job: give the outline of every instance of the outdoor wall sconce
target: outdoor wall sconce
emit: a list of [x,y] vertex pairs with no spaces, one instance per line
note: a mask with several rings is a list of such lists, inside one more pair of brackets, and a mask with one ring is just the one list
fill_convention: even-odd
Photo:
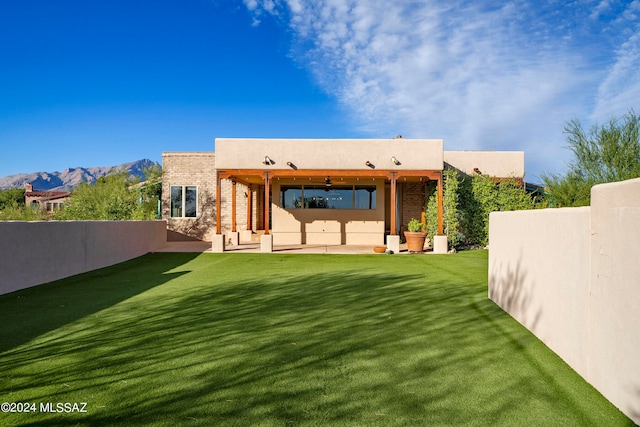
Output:
[[391,160],[395,165],[399,165],[401,164],[399,160],[394,156],[392,156]]
[[476,167],[474,167],[473,171],[478,174],[481,174],[481,171]]
[[327,177],[325,180],[325,191],[329,191],[332,187],[332,183],[330,177]]
[[288,160],[287,165],[290,167],[295,170],[297,170],[298,169],[296,165],[289,161]]
[[268,155],[264,157],[264,159],[263,163],[266,165],[270,165],[274,164],[273,159],[272,161]]
[[370,161],[366,161],[365,164],[367,166],[371,168],[371,169],[375,169],[375,165],[373,165]]

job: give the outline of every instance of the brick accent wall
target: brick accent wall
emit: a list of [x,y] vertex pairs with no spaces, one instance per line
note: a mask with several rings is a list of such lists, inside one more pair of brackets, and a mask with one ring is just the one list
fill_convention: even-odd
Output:
[[[162,186],[162,218],[167,220],[168,240],[189,240],[196,239],[210,241],[212,235],[215,231],[215,197],[216,191],[215,154],[211,152],[164,152],[162,156],[163,179]],[[197,185],[197,195],[198,201],[196,218],[171,218],[170,206],[171,185]]]
[[[199,240],[210,241],[215,233],[216,219],[216,181],[215,152],[165,152],[162,156],[163,175],[162,204],[162,218],[167,220],[168,234],[168,240]],[[198,196],[197,218],[171,218],[170,187],[176,185],[181,185],[197,186]],[[232,228],[232,181],[224,179],[221,183],[221,233],[229,233]],[[247,186],[237,182],[236,187],[236,223],[238,231],[247,229],[247,200],[249,193]],[[262,224],[260,217],[263,208],[257,204],[261,199],[260,195],[254,194],[254,207],[258,207],[258,218],[253,218],[253,229]]]
[[408,223],[412,218],[421,219],[424,203],[424,184],[420,182],[421,183],[401,183],[401,229],[405,230]]

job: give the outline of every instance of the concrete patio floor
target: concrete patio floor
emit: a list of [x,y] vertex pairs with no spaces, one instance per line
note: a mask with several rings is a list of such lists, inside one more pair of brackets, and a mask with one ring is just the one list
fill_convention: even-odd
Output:
[[[373,245],[274,245],[273,249],[273,253],[309,254],[320,254],[324,253],[339,254],[374,254]],[[211,242],[197,241],[175,241],[167,242],[166,246],[154,252],[211,252]],[[253,242],[251,243],[244,243],[234,246],[227,246],[224,253],[260,253],[260,244]],[[406,244],[400,244],[400,254],[408,254]],[[433,252],[425,250],[424,254],[429,254]]]

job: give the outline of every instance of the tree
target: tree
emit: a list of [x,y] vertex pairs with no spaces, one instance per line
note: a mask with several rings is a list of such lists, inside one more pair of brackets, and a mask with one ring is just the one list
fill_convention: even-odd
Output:
[[24,195],[25,191],[24,188],[9,188],[5,190],[0,190],[0,211],[11,206],[16,208],[24,206]]
[[620,181],[640,177],[640,142],[639,137],[640,117],[631,109],[627,114],[618,119],[612,119],[608,124],[600,126],[596,124],[586,132],[578,120],[574,119],[565,125],[564,131],[567,135],[568,148],[574,153],[574,160],[569,163],[566,174],[544,174],[542,178],[550,196],[550,202],[560,206],[582,206],[590,204],[590,190],[593,185],[602,183]]
[[144,217],[149,219],[156,218],[158,215],[159,203],[161,199],[162,189],[162,168],[156,164],[143,168],[143,173],[145,177],[145,181],[139,183],[133,186],[131,190],[135,189],[138,193],[139,202],[142,206]]
[[93,184],[83,183],[76,188],[62,210],[56,213],[56,219],[69,220],[134,220],[150,219],[154,217],[145,213],[139,199],[139,191],[131,187],[136,183],[128,177],[127,172],[118,172],[100,178]]

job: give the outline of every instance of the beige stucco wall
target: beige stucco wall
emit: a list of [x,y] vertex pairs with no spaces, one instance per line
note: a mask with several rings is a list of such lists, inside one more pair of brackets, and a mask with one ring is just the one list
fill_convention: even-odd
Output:
[[[288,161],[301,170],[372,170],[364,163],[368,161],[377,169],[386,170],[443,170],[443,140],[439,139],[267,139],[217,138],[215,142],[216,158],[216,168],[221,169],[289,169]],[[270,165],[264,165],[265,156],[269,156],[274,163]],[[396,157],[400,164],[392,162],[392,157]]]
[[490,214],[489,245],[489,297],[535,334],[608,399],[635,422],[640,424],[640,332],[640,266],[637,247],[640,240],[640,178],[623,182],[599,185],[592,188],[591,207],[512,212],[498,212]]
[[587,348],[588,283],[589,279],[589,207],[582,208],[552,209],[490,213],[489,229],[489,297],[531,331],[583,376],[587,373],[586,361],[583,356]]
[[166,221],[50,221],[48,222],[0,222],[0,270],[2,274],[0,281],[0,294],[11,292],[126,261],[158,249],[166,245]]
[[474,168],[477,168],[482,174],[501,178],[523,178],[525,174],[524,165],[524,152],[520,151],[444,151],[444,161],[448,164],[468,175],[474,175]]
[[640,178],[627,181],[596,186],[592,188],[591,217],[591,264],[590,281],[591,303],[589,307],[591,316],[590,328],[591,332],[588,353],[590,360],[589,382],[640,425],[640,216]]

